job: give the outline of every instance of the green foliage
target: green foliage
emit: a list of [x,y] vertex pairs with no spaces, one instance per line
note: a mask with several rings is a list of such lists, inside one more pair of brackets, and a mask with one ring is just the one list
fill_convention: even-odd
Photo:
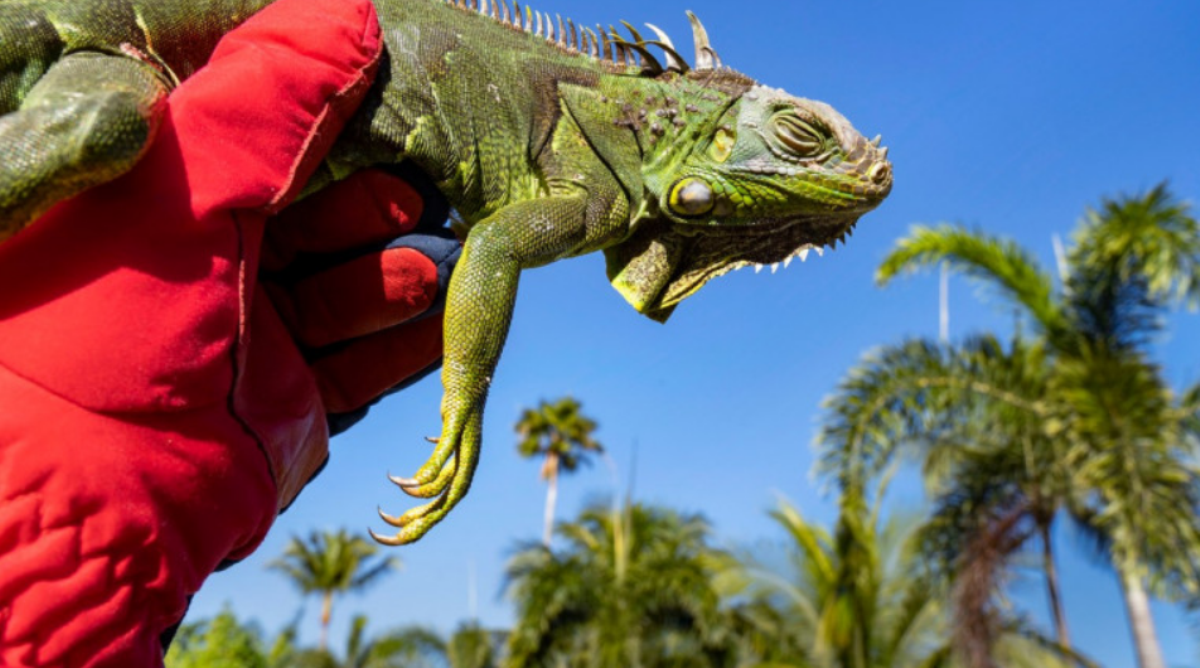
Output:
[[[375,641],[369,652],[380,667],[387,666],[402,666],[406,668],[434,668],[448,665],[446,659],[446,641],[435,631],[424,627],[408,626],[386,633]],[[375,668],[376,664],[368,664],[371,668]]]
[[365,632],[368,622],[365,616],[359,615],[354,617],[341,660],[328,651],[317,649],[298,650],[273,668],[490,668],[497,664],[478,660],[478,653],[470,657],[473,661],[456,660],[453,649],[459,637],[465,632],[461,629],[448,641],[432,630],[421,627],[407,627],[389,631],[369,639]]
[[167,668],[268,668],[267,658],[262,651],[262,644],[259,634],[254,629],[241,625],[232,612],[226,609],[211,620],[185,625],[180,631],[165,659]]
[[240,624],[231,612],[227,610],[212,619],[184,626],[166,658],[167,668],[497,668],[507,636],[505,632],[485,630],[475,624],[464,624],[447,639],[432,630],[421,627],[404,627],[369,638],[366,633],[367,617],[355,615],[341,656],[325,649],[300,647],[297,643],[294,626],[285,629],[275,640],[270,651],[264,651],[264,644],[257,630]]
[[881,525],[878,509],[868,509],[860,489],[843,494],[839,517],[833,533],[805,519],[795,507],[783,501],[771,515],[789,536],[782,568],[765,559],[748,556],[734,570],[743,580],[745,601],[735,606],[734,613],[748,633],[742,633],[742,659],[755,665],[792,666],[799,668],[894,668],[942,665],[949,652],[943,590],[921,569],[922,556],[913,549],[915,522],[896,519]]
[[447,662],[450,668],[496,668],[503,665],[502,656],[509,636],[508,632],[485,629],[474,623],[469,623],[461,626],[453,633],[447,647]]
[[576,521],[560,524],[556,531],[568,546],[556,552],[541,545],[525,547],[509,561],[507,591],[516,604],[518,621],[509,642],[511,666],[544,666],[624,668],[721,665],[719,597],[712,582],[728,555],[709,546],[709,526],[702,518],[636,504],[627,504],[621,508],[589,507]]
[[1200,304],[1200,227],[1188,205],[1176,200],[1164,182],[1142,196],[1102,199],[1098,209],[1088,209],[1076,235],[1076,243],[1070,258],[1073,281],[1087,286],[1098,274],[1111,284],[1143,284],[1150,300],[1160,305],[1172,302],[1185,302],[1192,306]]
[[359,664],[356,668],[469,668],[498,668],[501,664],[502,649],[507,639],[507,632],[487,630],[474,623],[464,623],[447,639],[434,630],[419,626],[409,626],[389,632],[375,641],[375,663],[369,662]]
[[[1057,429],[1052,407],[1047,401],[1046,350],[1040,345],[1017,341],[1010,352],[992,335],[969,338],[958,347],[947,347],[930,340],[913,340],[874,351],[848,373],[833,396],[826,401],[820,437],[820,471],[835,478],[843,489],[858,487],[883,474],[898,453],[910,452],[922,454],[930,480],[937,482],[969,443],[992,443],[1016,429],[1027,432],[1042,428]],[[971,438],[963,438],[969,428]]]

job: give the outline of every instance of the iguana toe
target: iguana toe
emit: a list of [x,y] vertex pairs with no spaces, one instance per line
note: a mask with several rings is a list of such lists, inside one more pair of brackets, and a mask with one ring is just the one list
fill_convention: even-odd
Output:
[[401,545],[410,543],[419,539],[435,524],[442,519],[449,510],[446,506],[449,498],[444,494],[431,502],[410,510],[398,517],[389,515],[380,509],[379,516],[388,524],[401,529],[393,537],[382,537],[371,530],[371,535],[375,540],[388,545]]
[[388,476],[391,481],[405,490],[412,488],[419,488],[433,483],[441,477],[448,462],[453,456],[457,447],[457,439],[447,438],[432,439],[426,438],[431,442],[436,443],[437,445],[424,465],[410,478],[405,478],[397,476]]
[[[370,533],[374,539],[386,545],[401,545],[416,541],[447,515],[450,511],[467,493],[479,460],[479,419],[476,414],[458,423],[466,425],[464,432],[450,431],[454,436],[441,439],[439,449],[445,445],[458,444],[443,461],[441,469],[429,482],[411,485],[403,484],[407,479],[391,478],[408,494],[425,498],[435,497],[432,501],[407,511],[399,516],[392,516],[380,510],[379,515],[384,522],[400,530],[391,537]],[[422,470],[428,467],[436,457],[436,453]]]
[[407,495],[418,498],[432,498],[439,495],[446,489],[453,477],[455,468],[455,457],[452,455],[443,467],[436,478],[427,484],[415,484],[414,480],[390,476],[389,479],[400,487]]

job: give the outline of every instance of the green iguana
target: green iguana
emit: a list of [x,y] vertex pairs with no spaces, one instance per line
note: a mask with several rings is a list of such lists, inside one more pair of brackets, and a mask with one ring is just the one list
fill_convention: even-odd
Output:
[[[380,514],[400,531],[379,541],[398,545],[419,539],[466,494],[478,460],[485,397],[508,331],[521,270],[595,251],[604,250],[610,282],[638,312],[664,322],[677,304],[715,277],[742,267],[785,262],[842,241],[861,215],[878,205],[892,188],[892,168],[878,139],[868,142],[841,115],[823,103],[796,98],[722,66],[700,22],[690,12],[695,44],[695,62],[689,66],[663,31],[649,25],[649,39],[626,22],[626,31],[584,28],[501,0],[374,0],[385,39],[385,63],[366,102],[343,132],[309,190],[369,166],[410,162],[432,179],[464,221],[464,251],[452,277],[446,304],[441,435],[428,461],[410,478],[392,478],[409,495],[435,500],[396,517]],[[55,202],[128,171],[153,138],[167,91],[202,66],[222,36],[272,0],[0,0],[0,202],[0,240],[12,236]]]

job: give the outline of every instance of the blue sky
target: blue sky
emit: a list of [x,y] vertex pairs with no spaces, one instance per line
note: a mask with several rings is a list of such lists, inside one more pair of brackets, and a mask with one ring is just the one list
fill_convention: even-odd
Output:
[[[913,222],[956,221],[1013,237],[1051,263],[1051,235],[1068,235],[1086,206],[1106,195],[1140,192],[1167,178],[1182,199],[1200,199],[1200,4],[1189,2],[888,2],[660,0],[656,3],[610,0],[578,6],[545,0],[537,9],[569,12],[579,23],[651,22],[669,31],[681,46],[689,41],[684,9],[697,11],[725,63],[778,88],[833,104],[867,136],[882,133],[895,164],[896,185],[887,203],[863,219],[849,246],[772,275],[741,271],[710,283],[662,326],[636,315],[606,283],[601,257],[584,258],[525,273],[512,329],[488,404],[482,461],[471,494],[446,521],[416,546],[396,550],[405,568],[365,595],[346,597],[335,609],[333,639],[343,638],[352,612],[367,612],[375,630],[420,621],[447,631],[470,614],[470,582],[475,582],[478,617],[489,626],[509,625],[512,607],[500,597],[503,562],[519,542],[538,538],[544,493],[535,464],[517,457],[512,426],[522,407],[571,393],[601,425],[597,435],[610,452],[624,486],[636,459],[635,498],[706,514],[722,543],[734,546],[781,538],[765,514],[782,493],[812,518],[832,519],[833,499],[812,476],[812,441],[821,400],[867,349],[937,331],[937,279],[925,275],[879,290],[871,279],[879,260]],[[383,476],[413,472],[429,451],[421,437],[437,433],[438,384],[433,377],[379,406],[363,425],[334,441],[332,464],[278,523],[254,558],[212,578],[193,604],[192,620],[215,613],[225,601],[274,632],[293,617],[300,598],[283,577],[263,569],[294,533],[342,527],[382,529],[374,508],[398,512],[411,505]],[[1065,532],[1060,566],[1073,639],[1081,649],[1111,668],[1134,666],[1117,580],[1087,555],[1086,541]],[[1156,352],[1176,386],[1200,379],[1200,318],[1184,313],[1174,317]],[[951,286],[951,336],[1008,327],[1012,315],[979,298],[971,284],[956,279]],[[1155,618],[1169,665],[1197,665],[1199,643],[1178,611],[1159,605]],[[572,516],[589,499],[614,490],[614,472],[601,464],[564,481],[559,517]],[[916,509],[921,498],[911,477],[900,482],[891,507]],[[1018,582],[1018,597],[1044,619],[1038,579]],[[317,604],[309,603],[302,631],[315,639]]]

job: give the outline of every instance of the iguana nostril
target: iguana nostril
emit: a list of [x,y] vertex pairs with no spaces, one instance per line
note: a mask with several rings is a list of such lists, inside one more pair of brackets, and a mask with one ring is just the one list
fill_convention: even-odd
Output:
[[878,163],[870,169],[868,176],[870,180],[877,184],[881,184],[887,180],[891,173],[891,168],[889,163]]

